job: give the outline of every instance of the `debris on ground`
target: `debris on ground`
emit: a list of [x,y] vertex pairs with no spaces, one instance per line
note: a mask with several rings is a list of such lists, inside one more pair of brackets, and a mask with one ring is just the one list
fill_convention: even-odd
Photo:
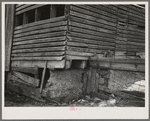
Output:
[[92,98],[88,95],[79,99],[74,99],[71,101],[67,103],[54,101],[55,100],[46,100],[46,102],[45,103],[37,101],[34,100],[25,96],[17,94],[17,93],[10,91],[6,91],[5,94],[5,106],[10,107],[10,106],[21,107],[52,107],[56,106],[61,107],[144,107],[145,105],[145,101],[139,101],[126,99],[118,96],[113,95],[115,94],[110,94],[108,100],[104,100],[97,97]]

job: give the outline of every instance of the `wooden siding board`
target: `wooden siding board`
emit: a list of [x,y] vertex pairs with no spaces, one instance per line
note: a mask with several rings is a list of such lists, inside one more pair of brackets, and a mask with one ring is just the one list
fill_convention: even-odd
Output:
[[46,4],[39,4],[31,6],[30,6],[26,8],[16,12],[15,14],[17,15],[25,12],[33,9],[37,9],[36,8],[44,6]]
[[22,5],[16,8],[16,12],[22,10],[23,9],[27,9],[25,8],[35,5],[33,4],[26,4]]
[[103,31],[101,32],[94,31],[83,28],[76,27],[72,26],[69,26],[69,31],[80,32],[81,33],[85,33],[91,35],[97,36],[110,38],[115,39],[115,35],[106,33],[103,33]]
[[16,4],[16,8],[18,8],[26,4]]
[[77,6],[85,9],[89,11],[97,13],[102,15],[107,16],[111,18],[116,19],[117,16],[116,15],[117,11],[114,11],[116,12],[112,14],[112,13],[107,12],[108,10],[109,9],[105,10],[107,9],[103,10],[105,9],[100,9],[98,8],[102,8],[97,5],[77,5]]
[[15,27],[15,30],[24,29],[26,28],[35,26],[43,24],[56,22],[60,21],[64,21],[68,19],[67,18],[66,16],[60,16],[62,17],[58,17],[45,20],[35,22],[27,24],[21,26]]
[[73,37],[69,36],[66,38],[68,38],[68,42],[75,42],[84,43],[96,45],[106,45],[110,46],[108,45],[113,46],[115,45],[115,42],[111,43],[113,42],[108,42],[104,41],[106,42],[102,41],[96,40],[98,41],[91,39],[86,39],[77,37]]
[[52,47],[38,48],[27,49],[13,50],[12,53],[25,53],[30,52],[28,53],[32,52],[30,53],[37,52],[45,52],[50,51],[48,52],[53,51],[53,52],[58,51],[64,51],[65,49],[65,47],[64,46],[60,47],[62,46],[58,47]]
[[71,6],[70,10],[71,8],[71,11],[75,11],[81,13],[91,16],[95,17],[96,18],[102,19],[113,22],[114,24],[116,21],[117,20],[112,18],[110,19],[109,17],[102,15],[98,14],[94,12],[89,11],[82,8],[76,7],[78,6],[74,7],[76,6]]
[[84,24],[71,21],[69,21],[69,25],[78,27],[79,28],[83,28],[95,31],[99,32],[112,34],[116,34],[116,31],[113,31],[101,28],[97,27],[96,27],[89,25]]
[[81,33],[73,32],[69,32],[68,36],[75,37],[77,37],[82,38],[95,40],[100,41],[113,42],[115,42],[115,39],[105,38],[91,35],[89,35]]
[[72,51],[68,51],[67,49],[66,54],[66,55],[70,55],[79,56],[93,56],[95,54],[91,53],[81,52]]
[[[39,68],[43,68],[45,63],[45,61],[38,61],[34,60],[36,61],[12,61],[12,67],[25,67],[25,68],[29,67],[33,67],[38,66]],[[65,60],[60,60],[62,61],[48,61],[47,66],[47,68],[64,68],[65,66]]]
[[33,60],[31,61],[35,60],[37,61],[38,60],[42,61],[45,60],[51,60],[52,61],[57,60],[61,60],[66,56],[61,56],[57,57],[16,57],[10,58],[14,61],[15,60],[21,60],[19,61],[24,60],[24,61],[27,60]]
[[86,15],[86,14],[73,11],[70,11],[70,15],[71,15],[82,18],[89,20],[90,20],[100,23],[112,26],[116,26],[116,24],[112,22],[102,19],[98,18],[88,15]]
[[98,53],[102,54],[107,50],[101,50],[95,49],[87,48],[73,47],[69,46],[68,48],[67,46],[67,50],[72,51],[82,52],[91,53]]
[[66,36],[62,36],[60,37],[53,37],[47,38],[37,39],[29,40],[25,41],[13,42],[13,46],[18,45],[31,44],[40,43],[44,43],[55,42],[59,42],[60,40],[60,42],[65,40],[66,38]]
[[67,21],[60,21],[58,22],[54,22],[51,24],[52,23],[47,23],[40,25],[32,26],[34,27],[23,28],[19,30],[14,31],[14,33],[15,35],[13,36],[18,36],[18,34],[22,34],[26,32],[34,31],[48,28],[58,27],[67,25]]
[[94,21],[83,18],[81,18],[74,16],[70,16],[70,21],[72,21],[84,24],[89,25],[96,26],[97,27],[106,29],[111,30],[116,30],[116,27],[111,26],[103,23],[101,23]]
[[14,16],[15,6],[10,4],[8,5],[7,3],[5,10],[6,8],[6,21],[4,22],[6,22],[5,26],[6,24],[5,28],[6,26],[5,31],[5,71],[9,71],[10,69],[11,54],[12,42],[13,38],[13,34],[14,24],[13,25],[14,21]]
[[36,57],[49,56],[60,56],[65,54],[65,52],[61,52],[63,51],[59,52],[44,52],[30,53],[22,53],[16,54],[12,54],[12,57]]
[[22,37],[26,36],[30,36],[34,35],[38,34],[37,35],[45,33],[50,33],[58,31],[63,31],[67,30],[67,26],[59,26],[61,27],[56,27],[45,29],[34,30],[33,32],[33,30],[28,32],[23,33],[25,32],[15,35],[14,34],[14,38]]
[[30,36],[21,37],[19,38],[13,39],[14,42],[18,41],[22,41],[34,39],[38,39],[42,38],[53,37],[63,36],[66,35],[66,31],[59,31],[61,32],[56,32],[43,34]]
[[38,48],[39,47],[40,48],[45,47],[49,47],[62,46],[64,45],[65,47],[66,42],[64,41],[60,42],[56,42],[50,43],[41,43],[37,44],[23,45],[13,46],[12,50],[13,48],[13,50],[18,49],[23,49],[28,48],[26,49],[31,48]]

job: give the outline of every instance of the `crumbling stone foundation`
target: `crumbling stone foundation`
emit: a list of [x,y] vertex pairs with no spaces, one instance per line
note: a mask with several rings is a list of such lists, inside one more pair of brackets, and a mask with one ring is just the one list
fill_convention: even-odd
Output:
[[60,70],[51,70],[50,72],[50,76],[44,89],[43,92],[47,92],[45,94],[45,96],[51,99],[58,100],[56,101],[68,102],[71,100],[79,98],[86,95],[91,95],[89,96],[94,97],[98,96],[98,92],[100,92],[99,87],[99,85],[107,87],[114,90],[124,90],[128,87],[130,86],[137,81],[146,79],[145,78],[145,73],[126,71],[113,70],[105,69],[94,69],[90,68],[88,69],[80,69]]

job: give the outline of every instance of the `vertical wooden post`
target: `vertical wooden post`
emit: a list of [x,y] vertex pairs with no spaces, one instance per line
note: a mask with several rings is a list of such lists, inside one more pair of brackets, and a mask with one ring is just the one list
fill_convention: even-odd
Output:
[[35,8],[35,21],[39,21],[41,18],[41,12],[38,7],[36,10]]
[[28,18],[27,13],[23,13],[23,25],[28,23]]
[[50,18],[52,18],[56,17],[56,5],[51,5],[50,12]]
[[41,83],[40,88],[40,94],[42,92],[44,80],[45,75],[47,66],[47,62],[46,60],[45,66],[43,70]]
[[66,60],[65,67],[65,69],[67,69],[71,68],[72,60]]
[[5,5],[6,9],[5,7],[6,12],[5,19],[6,17],[5,23],[6,21],[5,26],[5,71],[9,71],[10,69],[11,54],[12,43],[13,39],[14,25],[15,8],[15,5],[11,4],[7,4]]
[[36,64],[35,68],[36,70],[36,74],[33,76],[37,79],[39,79],[39,77],[38,66]]

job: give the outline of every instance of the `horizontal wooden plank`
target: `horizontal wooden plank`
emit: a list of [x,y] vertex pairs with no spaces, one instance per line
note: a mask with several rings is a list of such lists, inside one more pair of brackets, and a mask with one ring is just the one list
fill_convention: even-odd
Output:
[[[33,67],[38,66],[39,68],[43,68],[45,64],[45,61],[29,61],[25,60],[27,61],[12,61],[12,62],[11,66],[14,67],[25,67],[23,68],[29,67]],[[64,68],[65,66],[65,60],[60,60],[62,61],[48,61],[47,64],[47,68]]]
[[70,15],[71,15],[82,18],[86,20],[86,19],[89,20],[100,23],[112,26],[116,26],[116,23],[111,22],[103,19],[98,18],[88,15],[86,15],[86,14],[73,11],[70,11]]
[[127,66],[127,64],[116,64],[112,66],[113,69],[122,70],[132,71],[145,72],[145,69],[141,68],[137,68],[136,66],[132,65],[131,64]]
[[65,46],[61,46],[63,47],[52,47],[38,48],[24,49],[16,50],[12,50],[12,53],[25,53],[30,52],[28,53],[32,52],[30,53],[36,52],[40,52],[53,51],[61,51],[65,50]]
[[140,28],[138,25],[136,25],[128,23],[128,26],[127,24],[125,25],[117,24],[117,29],[125,30],[128,31],[132,32],[137,33],[145,34],[145,30]]
[[[136,64],[134,63],[139,64],[145,64],[145,59],[121,59],[107,58],[102,58],[97,61],[102,62],[108,62],[117,63],[121,63],[132,64],[130,63]],[[95,58],[90,58],[91,61],[95,61]]]
[[37,60],[35,61],[42,60],[40,61],[45,60],[49,60],[53,61],[57,60],[61,60],[66,56],[60,56],[58,57],[15,57],[10,59],[13,60],[25,60],[23,61],[28,60]]
[[125,18],[128,19],[128,15],[126,14],[122,14],[122,12],[119,12],[119,9],[118,12],[117,16],[121,18]]
[[34,39],[44,38],[53,37],[57,37],[66,35],[66,31],[61,31],[59,32],[47,33],[45,34],[35,35],[23,37],[13,39],[14,42],[18,41],[22,41]]
[[101,41],[96,41],[91,39],[87,39],[75,37],[71,37],[69,36],[67,37],[68,39],[68,43],[70,41],[71,42],[75,42],[84,43],[98,45],[102,45],[100,46],[104,45],[111,46],[115,46],[115,41],[114,43]]
[[[80,28],[77,26],[78,27],[70,26],[69,27],[69,31],[72,31],[81,33],[85,33],[89,35],[97,36],[104,37],[111,38],[115,39],[116,36],[111,34],[105,33],[105,31],[101,30],[101,32],[90,30],[89,30],[85,28]],[[92,29],[91,26],[90,29]],[[76,26],[76,25],[75,24],[75,26]],[[82,26],[81,25],[81,27],[82,27]],[[85,25],[85,27],[86,27],[86,26]],[[103,32],[104,32],[104,33],[103,34]]]
[[70,16],[70,21],[74,21],[79,23],[83,23],[84,24],[98,27],[110,30],[112,30],[116,31],[116,27],[111,26],[106,24],[94,21],[86,19],[73,16]]
[[56,42],[60,42],[66,40],[66,36],[61,36],[63,37],[57,37],[45,38],[41,39],[29,40],[25,41],[13,42],[13,46],[18,45],[31,44],[35,43],[33,44],[38,43],[43,43]]
[[40,80],[27,75],[16,71],[13,71],[13,74],[17,77],[21,79],[27,83],[31,84],[37,87],[39,86],[39,84]]
[[130,48],[134,48],[145,49],[145,46],[135,45],[131,45],[127,44],[127,47]]
[[41,57],[46,56],[44,57],[49,56],[60,56],[65,54],[65,52],[41,52],[37,53],[33,52],[35,53],[22,53],[16,54],[12,54],[12,57]]
[[131,24],[140,26],[145,27],[145,23],[141,23],[130,19],[129,18],[128,23]]
[[141,39],[140,40],[135,38],[131,38],[121,37],[117,36],[116,39],[116,43],[119,41],[124,42],[122,41],[127,42],[141,43],[144,44],[145,42],[145,40]]
[[38,73],[38,68],[36,67],[29,67],[25,68],[19,67],[12,67],[11,70],[19,72],[27,73],[36,74]]
[[97,8],[100,10],[107,11],[105,12],[110,13],[114,15],[117,15],[117,8],[113,7],[115,6],[109,5],[89,5]]
[[141,43],[145,43],[145,39],[139,39],[141,40],[134,38],[127,38],[128,42],[136,42]]
[[140,36],[132,35],[121,33],[117,33],[118,36],[126,38],[130,38],[133,39],[131,38],[141,40],[145,40],[145,37],[143,36],[144,37]]
[[141,57],[137,56],[126,56],[127,59],[139,59]]
[[131,20],[142,23],[143,25],[145,22],[145,18],[140,18],[134,14],[130,13],[129,12],[128,19]]
[[95,40],[100,41],[113,42],[111,43],[115,42],[115,39],[107,38],[100,37],[91,35],[89,35],[81,33],[73,32],[69,32],[68,36],[77,37],[82,38]]
[[[134,7],[130,5],[126,6],[128,7],[128,11],[134,14],[136,14],[140,16],[145,17],[145,10],[144,12],[142,8],[139,12],[138,9],[136,10],[132,8]],[[143,12],[142,13],[142,11],[143,11]]]
[[12,81],[8,81],[6,82],[7,88],[8,89],[12,91],[17,92],[19,94],[27,96],[33,99],[41,102],[45,102],[46,101],[42,99],[40,93],[39,88],[35,88],[34,86],[30,85],[29,85],[26,83],[25,83],[17,78],[17,77],[11,74],[10,76],[10,80],[14,80]]
[[[104,8],[101,6],[99,7],[99,5],[76,5],[79,7],[87,10],[93,12],[106,16],[108,16],[108,17],[116,19],[116,15],[114,13],[112,14],[108,12],[107,13],[105,8],[105,10],[103,9],[98,9],[100,8]],[[117,13],[116,11],[115,13]],[[108,10],[107,9],[107,11],[108,11]]]
[[127,46],[126,45],[122,45],[116,44],[116,46],[114,47],[119,48],[127,48]]
[[95,54],[91,53],[81,52],[72,51],[68,51],[67,49],[66,53],[67,55],[80,56],[93,56]]
[[22,34],[27,34],[24,32],[29,32],[38,30],[39,31],[43,29],[51,28],[56,27],[64,26],[67,25],[67,21],[58,21],[60,22],[55,22],[52,24],[48,23],[44,24],[31,27],[27,28],[25,28],[14,31],[14,35],[15,33],[14,37],[21,33]]
[[135,48],[127,48],[126,51],[131,52],[145,52],[145,49]]
[[16,4],[16,8],[20,7],[26,4]]
[[125,41],[120,41],[116,40],[116,47],[118,45],[122,45],[126,46],[127,44],[127,42]]
[[58,17],[45,20],[35,22],[26,24],[24,25],[15,27],[14,30],[25,29],[26,28],[35,26],[43,24],[56,22],[60,21],[64,21],[68,19],[67,18],[66,16],[60,16],[62,17]]
[[36,4],[36,5],[25,8],[27,9],[23,9],[21,10],[16,12],[16,15],[23,13],[30,10],[35,9],[39,7],[45,6],[45,4]]
[[118,6],[118,8],[123,10],[129,13],[137,14],[138,15],[143,17],[146,16],[142,13],[136,11],[132,9],[131,10],[129,6],[131,5],[116,5],[117,8]]
[[88,60],[89,57],[77,56],[66,55],[66,60]]
[[74,42],[67,42],[67,46],[81,47],[93,48],[98,49],[99,48],[100,49],[99,45],[96,45],[84,43]]
[[126,51],[115,51],[115,56],[118,55],[118,56],[121,55],[126,55]]
[[99,85],[99,90],[105,91],[105,92],[114,94],[118,96],[120,96],[124,98],[126,98],[132,100],[144,100],[144,99],[137,96],[126,93],[122,92],[118,90],[113,90],[109,88]]
[[48,33],[56,32],[63,31],[67,30],[67,26],[60,26],[62,27],[57,27],[45,29],[40,30],[42,29],[38,30],[36,30],[28,32],[15,35],[14,34],[14,38],[22,37],[26,36],[30,36],[38,34],[39,36],[39,34]]
[[119,10],[117,10],[119,14],[118,16],[118,17],[122,17],[120,16],[119,15],[122,14],[126,16],[128,16],[128,12],[119,8],[117,9]]
[[126,55],[129,56],[135,56],[137,54],[134,52],[126,52]]
[[136,14],[132,13],[129,12],[128,15],[131,19],[132,18],[134,17],[139,20],[143,22],[145,21],[145,17],[140,16]]
[[111,18],[106,16],[93,12],[89,11],[85,9],[77,7],[78,6],[74,7],[76,6],[71,6],[70,10],[73,11],[74,11],[85,14],[91,16],[95,17],[96,18],[102,19],[113,22],[114,24],[116,21],[117,20],[112,18],[110,19]]
[[116,31],[114,31],[110,30],[97,27],[96,27],[89,25],[84,24],[71,21],[69,21],[69,25],[75,26],[88,29],[91,30],[92,30],[99,32],[103,32],[101,33],[105,32],[104,33],[116,34]]
[[125,30],[119,29],[117,29],[117,32],[121,33],[125,33],[126,34],[139,36],[144,37],[145,35],[145,33],[138,32],[126,30],[124,29]]
[[73,47],[69,46],[68,48],[67,46],[67,50],[72,51],[82,52],[91,53],[101,53],[99,54],[103,53],[102,54],[107,50],[101,50],[95,49],[87,48]]
[[99,7],[103,7],[107,9],[105,10],[109,9],[111,11],[112,10],[117,11],[119,9],[114,6],[116,4],[104,4],[103,6],[103,4]]
[[142,13],[145,13],[145,8],[143,8],[133,5],[128,6],[126,7],[130,7],[129,8]]
[[128,71],[143,72],[145,72],[145,69],[141,68],[139,69],[135,68],[134,64],[120,64],[120,67],[117,63],[117,66],[113,66],[112,68],[112,63],[104,62],[97,63],[93,62],[89,61],[91,62],[89,62],[91,67],[95,68],[99,67],[101,69],[108,69],[113,70]]
[[95,45],[82,43],[72,42],[67,42],[68,47],[69,46],[80,47],[84,47],[96,49],[100,49],[104,50],[108,49],[113,50],[116,48],[112,46],[105,46]]
[[127,30],[129,30],[137,32],[145,33],[145,30],[142,30],[137,27],[138,28],[128,27]]
[[128,19],[124,18],[122,18],[118,17],[117,19],[117,23],[118,22],[128,23]]
[[22,10],[23,9],[27,9],[25,8],[35,5],[33,4],[26,4],[22,5],[16,8],[16,12]]
[[32,44],[27,45],[23,45],[13,46],[12,50],[13,48],[13,50],[17,49],[21,49],[28,48],[26,49],[31,48],[38,48],[39,47],[40,48],[45,47],[49,47],[62,46],[64,45],[65,47],[66,42],[64,41],[60,42],[58,42],[46,43]]

